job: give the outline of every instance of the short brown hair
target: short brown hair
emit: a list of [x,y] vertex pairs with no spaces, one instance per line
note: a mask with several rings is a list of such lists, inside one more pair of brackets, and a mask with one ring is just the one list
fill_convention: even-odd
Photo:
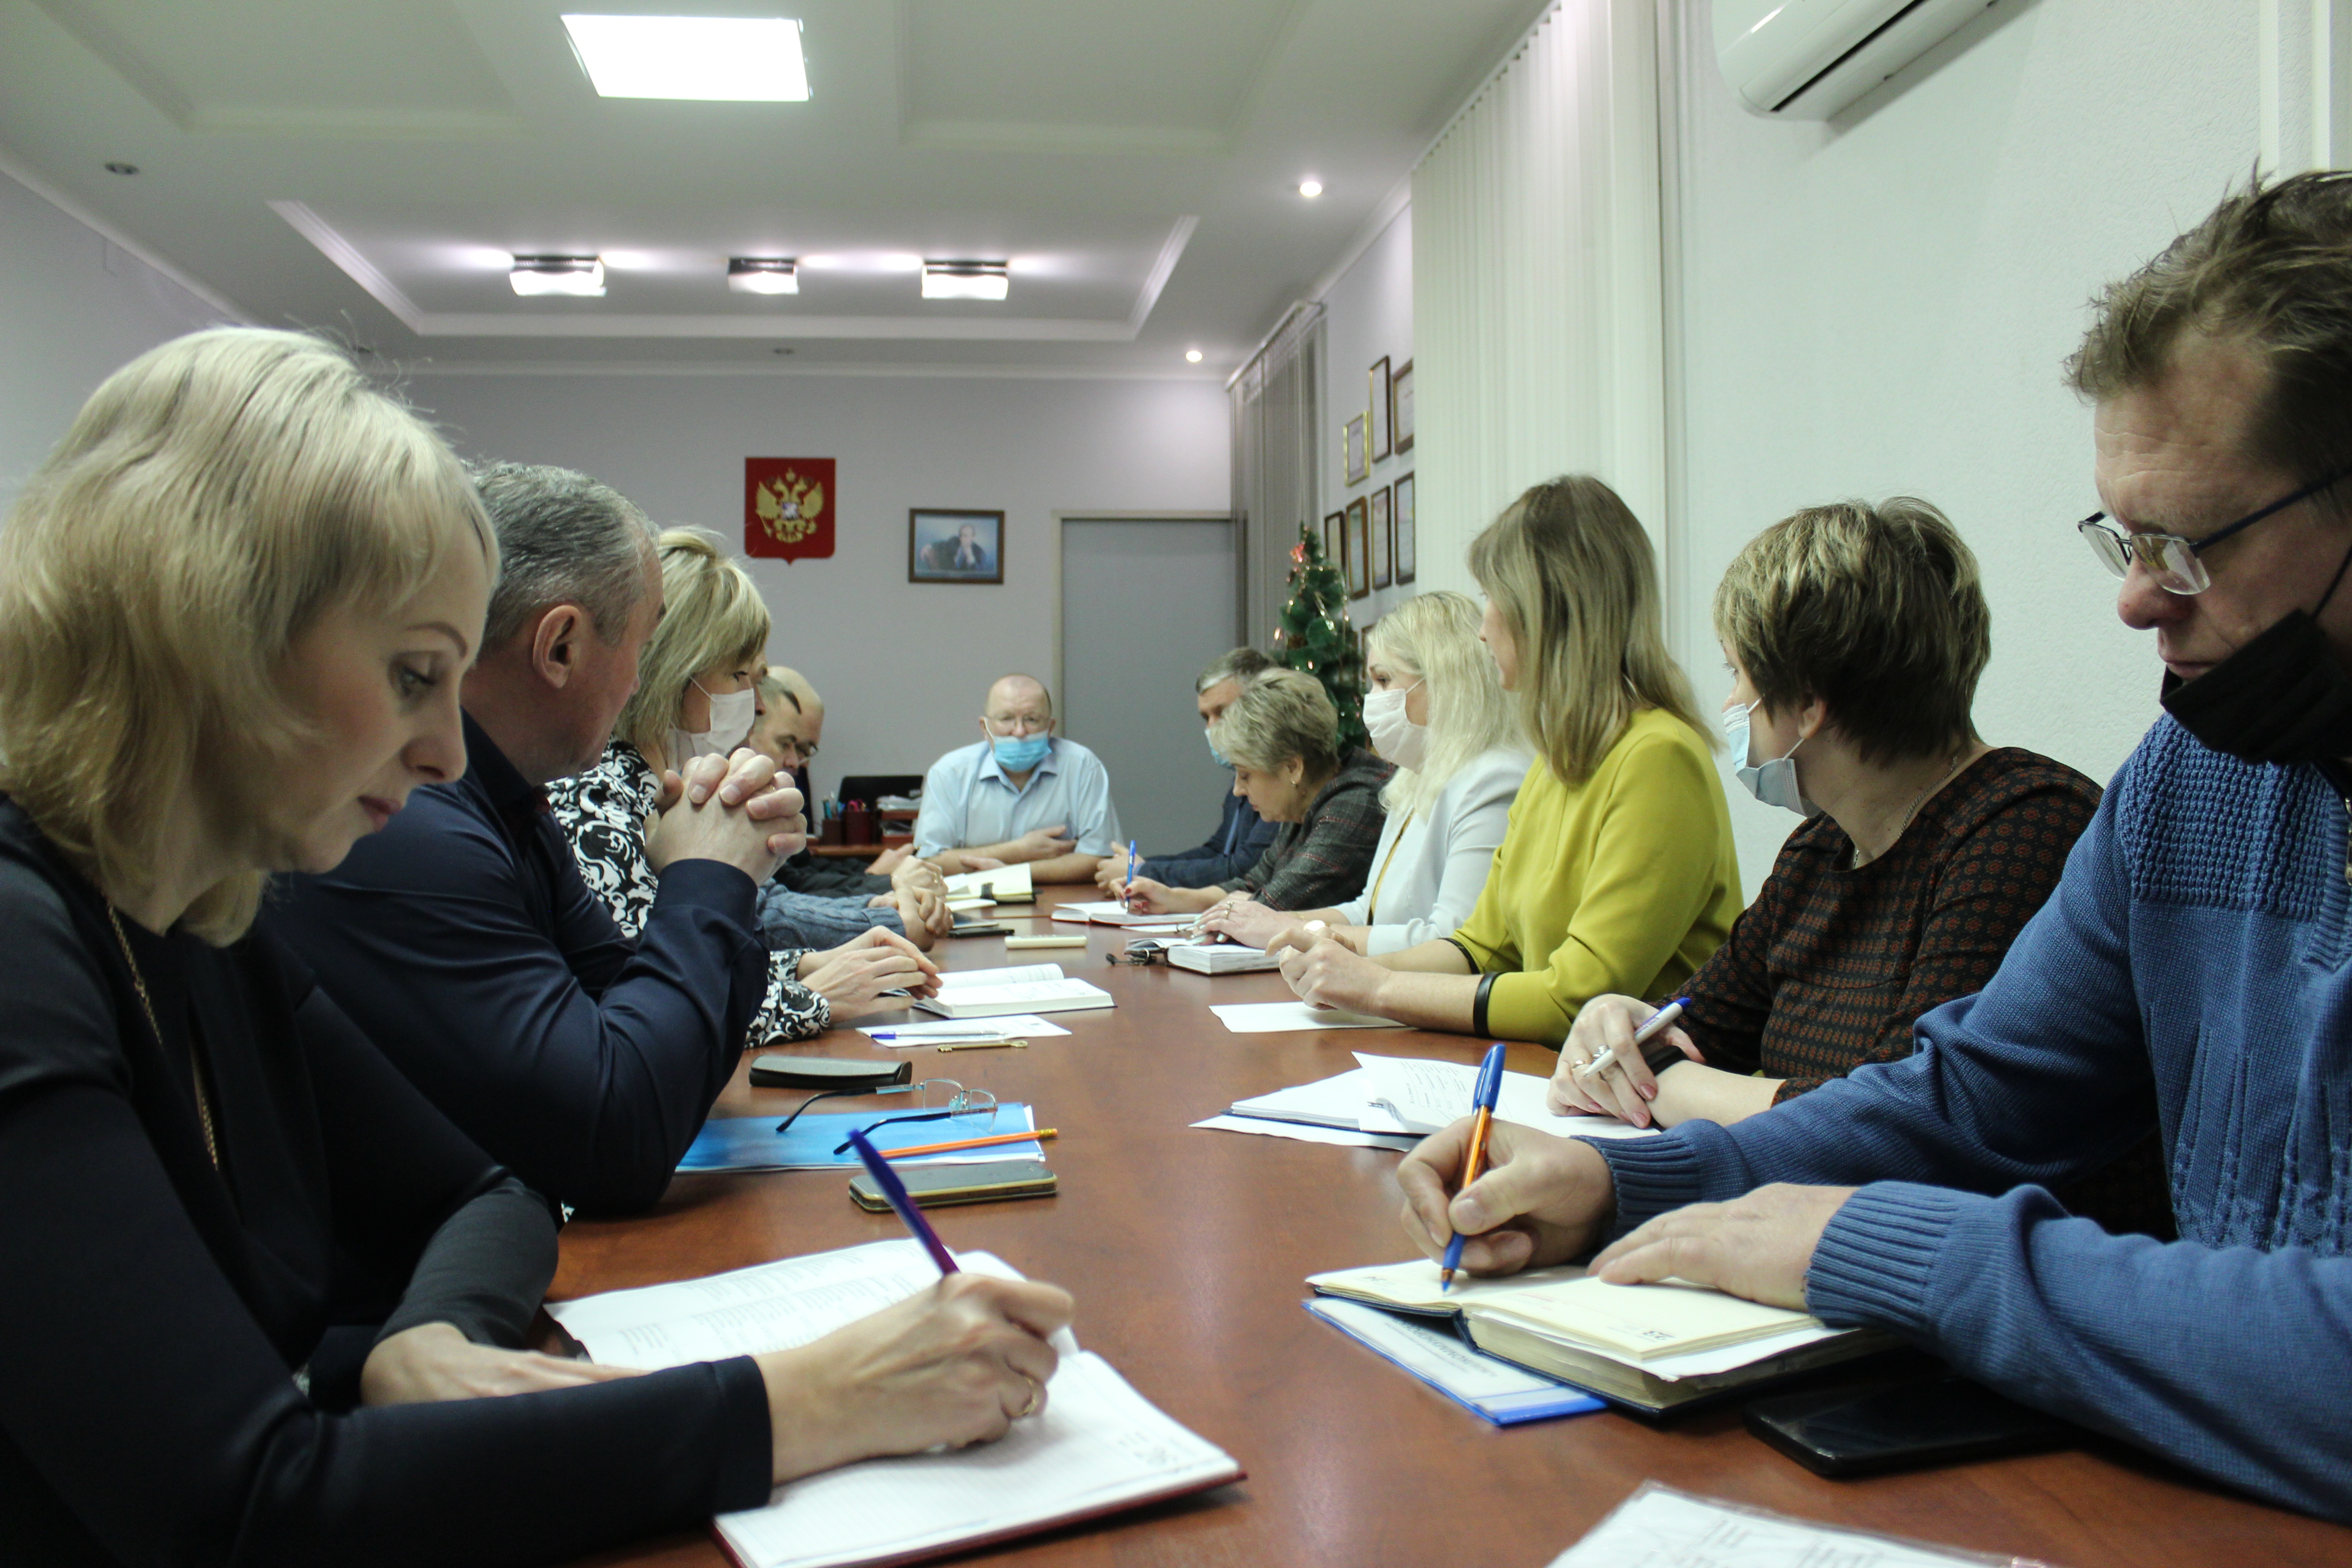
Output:
[[[2265,185],[2259,174],[2153,259],[2094,299],[2096,318],[2066,367],[2071,385],[2084,396],[2100,401],[2151,384],[2164,374],[2184,331],[2244,344],[2271,369],[2271,386],[2252,427],[2257,457],[2306,482],[2316,481],[2352,458],[2352,173],[2318,171]],[[2318,498],[2340,516],[2348,505],[2341,489]]]
[[1971,736],[1974,690],[1990,655],[1990,616],[1975,558],[1947,517],[1925,500],[1899,496],[1875,506],[1857,500],[1806,509],[1768,528],[1740,552],[1719,584],[1712,605],[1715,630],[1769,710],[1781,714],[1818,698],[1827,706],[1830,720],[1871,762],[1934,755]]
[[1517,707],[1524,736],[1563,784],[1576,784],[1589,776],[1640,710],[1655,707],[1682,720],[1710,747],[1716,742],[1712,726],[1702,723],[1687,680],[1665,647],[1655,563],[1648,535],[1622,499],[1607,484],[1591,476],[1565,476],[1529,489],[1472,542],[1467,563],[1496,607],[1518,652]]
[[1297,671],[1273,668],[1244,686],[1234,703],[1208,729],[1217,749],[1243,766],[1259,772],[1276,772],[1294,756],[1300,760],[1308,778],[1328,777],[1339,765],[1338,710],[1319,679]]
[[1196,694],[1203,694],[1229,679],[1245,686],[1257,677],[1276,666],[1276,660],[1255,647],[1240,647],[1219,656],[1202,669],[1195,679]]

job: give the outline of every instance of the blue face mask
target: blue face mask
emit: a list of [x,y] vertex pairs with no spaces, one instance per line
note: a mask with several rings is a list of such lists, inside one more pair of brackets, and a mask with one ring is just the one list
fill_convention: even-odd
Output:
[[1041,732],[1024,737],[991,736],[992,745],[1000,766],[1008,773],[1025,773],[1033,770],[1046,758],[1050,746],[1050,734]]
[[1220,766],[1230,769],[1232,765],[1231,762],[1216,746],[1206,727],[1204,727],[1203,735],[1213,756]]
[[1721,717],[1732,756],[1735,775],[1761,803],[1784,808],[1801,816],[1811,816],[1818,809],[1801,792],[1793,758],[1801,739],[1783,756],[1757,764],[1750,760],[1750,715],[1760,700],[1753,704],[1726,708]]

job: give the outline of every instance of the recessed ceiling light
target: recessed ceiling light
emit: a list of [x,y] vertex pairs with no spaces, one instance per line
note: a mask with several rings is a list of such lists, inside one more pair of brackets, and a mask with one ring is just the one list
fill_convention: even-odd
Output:
[[106,172],[118,175],[127,176],[135,175],[141,172],[138,165],[125,162],[115,161],[104,163],[103,167]]
[[797,264],[790,258],[737,257],[730,259],[727,285],[733,291],[767,295],[798,294]]
[[1009,268],[1006,263],[963,260],[943,261],[925,260],[920,293],[924,299],[955,299],[1004,300],[1009,294]]
[[809,99],[799,20],[783,17],[722,17],[565,15],[561,17],[583,68],[601,97],[742,101],[800,101]]
[[1202,352],[1196,348],[1186,351],[1184,357],[1189,363],[1200,363],[1203,357]]
[[1310,178],[1301,182],[1297,188],[1300,195],[1306,198],[1312,199],[1319,196],[1323,191],[1323,184],[1318,180]]
[[519,296],[562,295],[601,297],[604,294],[604,268],[598,256],[515,255],[509,275],[511,287]]

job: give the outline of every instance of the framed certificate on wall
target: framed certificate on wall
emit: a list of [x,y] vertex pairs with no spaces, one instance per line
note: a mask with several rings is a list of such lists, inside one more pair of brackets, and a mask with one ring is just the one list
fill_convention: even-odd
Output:
[[1370,494],[1370,531],[1371,563],[1370,588],[1378,590],[1390,586],[1392,580],[1391,498],[1389,487],[1382,486]]
[[1349,504],[1345,513],[1346,572],[1349,598],[1366,597],[1370,592],[1370,569],[1367,500],[1360,497]]
[[1393,555],[1396,584],[1413,583],[1416,575],[1414,508],[1415,479],[1412,473],[1397,479],[1393,486],[1392,523],[1394,537]]

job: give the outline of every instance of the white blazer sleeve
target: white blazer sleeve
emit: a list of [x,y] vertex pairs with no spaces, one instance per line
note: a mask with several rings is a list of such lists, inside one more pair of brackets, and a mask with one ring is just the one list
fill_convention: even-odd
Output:
[[[1424,857],[1443,857],[1434,894],[1426,910],[1415,918],[1370,928],[1367,952],[1380,955],[1449,936],[1468,918],[1485,888],[1495,855],[1507,833],[1509,812],[1528,760],[1523,755],[1493,752],[1478,758],[1448,784],[1433,812],[1432,840],[1423,847]],[[1442,826],[1444,844],[1434,841]]]

